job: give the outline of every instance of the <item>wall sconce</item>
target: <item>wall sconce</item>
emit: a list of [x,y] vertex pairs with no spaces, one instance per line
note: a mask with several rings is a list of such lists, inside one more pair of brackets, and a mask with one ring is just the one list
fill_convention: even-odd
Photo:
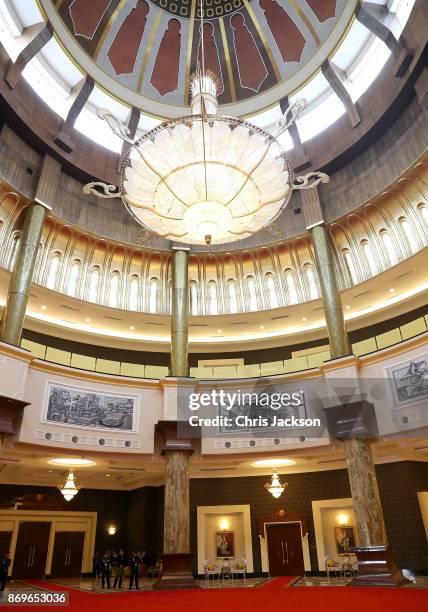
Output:
[[220,522],[220,529],[224,531],[228,530],[229,526],[229,522],[228,519],[222,519]]
[[108,534],[112,536],[116,534],[117,530],[116,526],[114,525],[109,525],[107,529]]
[[338,515],[338,521],[341,526],[346,526],[348,522],[348,515],[343,513]]

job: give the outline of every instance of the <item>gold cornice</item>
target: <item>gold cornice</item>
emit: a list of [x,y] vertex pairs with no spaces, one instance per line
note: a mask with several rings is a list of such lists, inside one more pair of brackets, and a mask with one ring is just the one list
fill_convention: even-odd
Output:
[[0,354],[28,363],[31,363],[34,359],[31,353],[25,349],[9,344],[0,341]]

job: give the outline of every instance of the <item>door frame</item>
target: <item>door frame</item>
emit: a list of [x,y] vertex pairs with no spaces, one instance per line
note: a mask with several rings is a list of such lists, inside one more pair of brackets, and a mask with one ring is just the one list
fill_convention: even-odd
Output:
[[302,549],[304,564],[304,568],[305,572],[311,572],[311,565],[309,552],[308,533],[304,534],[303,531],[303,524],[301,520],[269,520],[265,522],[264,521],[263,536],[259,534],[260,544],[261,550],[262,572],[269,573],[269,559],[268,550],[267,531],[266,527],[269,525],[290,524],[298,524],[300,527]]
[[85,532],[84,550],[82,564],[82,573],[92,572],[92,561],[94,552],[97,518],[97,512],[86,512],[64,511],[0,509],[0,530],[8,530],[12,531],[12,537],[10,545],[10,551],[12,562],[9,571],[9,575],[13,575],[13,562],[15,554],[19,527],[20,522],[51,522],[51,527],[45,572],[48,577],[50,575],[54,541],[56,532],[65,531],[81,531]]

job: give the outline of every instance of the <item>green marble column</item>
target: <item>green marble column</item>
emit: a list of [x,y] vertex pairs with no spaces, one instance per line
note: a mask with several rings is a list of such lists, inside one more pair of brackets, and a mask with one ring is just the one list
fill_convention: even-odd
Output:
[[[360,546],[386,545],[386,534],[377,480],[373,460],[370,440],[351,437],[343,441],[346,458],[359,542]],[[321,290],[332,359],[343,357],[351,354],[352,350],[345,324],[342,305],[334,263],[334,257],[327,227],[323,224],[312,227],[311,232]]]
[[321,288],[326,322],[330,343],[331,357],[336,358],[343,357],[352,353],[348,335],[346,331],[342,304],[335,272],[333,253],[327,227],[323,224],[314,226],[311,230],[311,234],[316,260],[319,280]]
[[189,476],[188,472],[189,456],[188,452],[180,450],[170,450],[165,452],[166,463],[165,482],[164,519],[164,553],[189,553]]
[[19,346],[25,317],[26,310],[36,259],[44,222],[47,210],[46,206],[36,200],[27,207],[20,244],[14,269],[10,281],[5,309],[1,327],[0,339],[5,342]]
[[185,250],[174,250],[172,257],[172,296],[171,331],[171,375],[177,377],[187,377],[189,374],[188,359],[188,304],[189,300],[188,281],[188,252]]

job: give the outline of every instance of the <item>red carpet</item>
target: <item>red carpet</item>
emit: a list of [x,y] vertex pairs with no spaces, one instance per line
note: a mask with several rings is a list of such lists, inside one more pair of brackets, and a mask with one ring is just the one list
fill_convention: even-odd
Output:
[[[228,589],[202,589],[193,591],[129,592],[118,594],[99,595],[55,585],[40,581],[27,581],[50,590],[66,590],[70,592],[70,605],[69,610],[83,612],[116,612],[141,609],[145,612],[282,612],[330,612],[334,611],[349,612],[360,612],[365,609],[374,612],[422,612],[428,605],[428,589],[409,588],[319,587],[305,587],[285,588],[292,582],[292,578],[277,578],[270,582],[257,588]],[[35,606],[19,606],[20,610],[34,610]]]

